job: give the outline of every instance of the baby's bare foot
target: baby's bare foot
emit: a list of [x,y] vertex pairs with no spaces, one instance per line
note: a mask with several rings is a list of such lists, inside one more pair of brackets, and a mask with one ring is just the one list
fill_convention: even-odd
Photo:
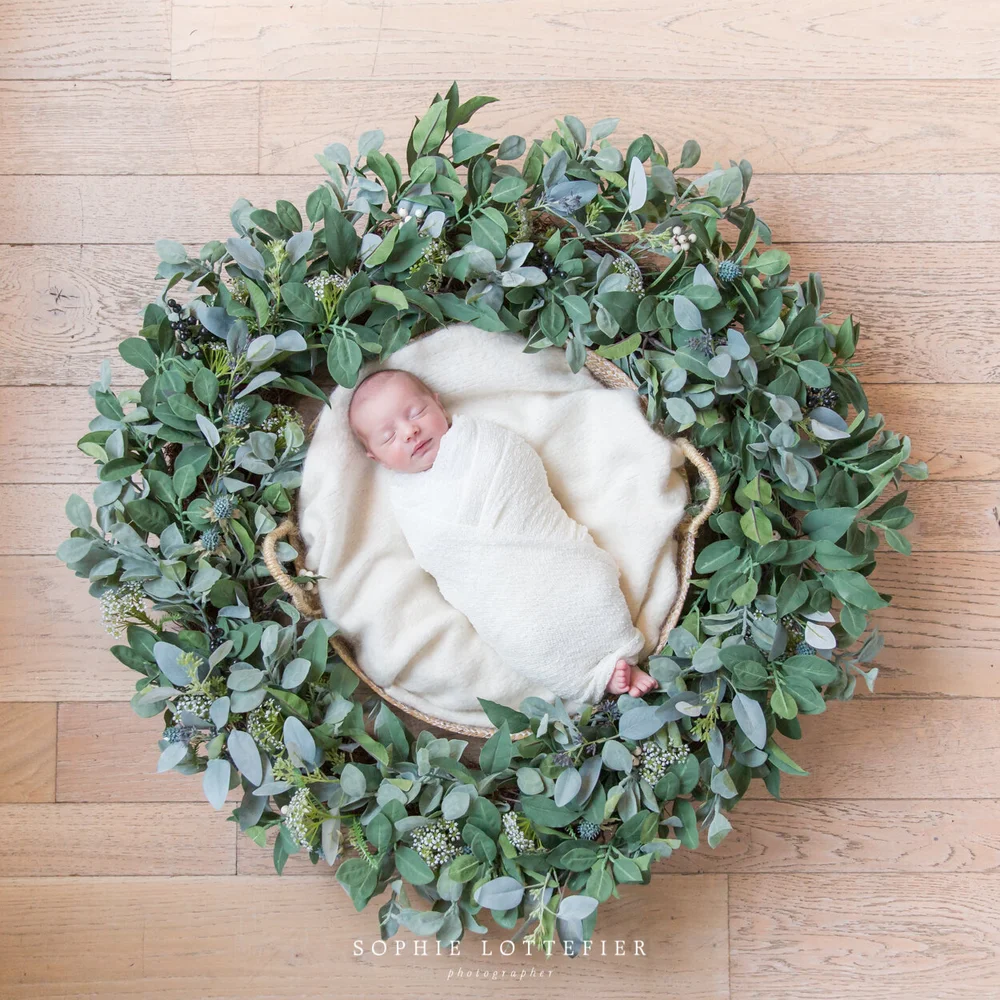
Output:
[[622,657],[616,664],[607,684],[606,691],[611,694],[619,695],[628,691],[632,682],[631,679],[633,667]]
[[651,675],[635,666],[631,666],[631,672],[630,685],[627,692],[634,697],[640,697],[654,688],[658,687],[658,682]]

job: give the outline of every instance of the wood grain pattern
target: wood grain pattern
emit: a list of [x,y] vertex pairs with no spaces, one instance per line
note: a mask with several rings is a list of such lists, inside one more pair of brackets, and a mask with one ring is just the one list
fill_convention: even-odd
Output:
[[[1000,6],[890,0],[873,7],[826,0],[649,5],[486,0],[483,4],[259,0],[90,0],[85,6],[6,0],[0,39],[0,506],[0,743],[0,996],[180,998],[491,995],[574,997],[584,989],[625,998],[676,996],[709,1000],[944,1000],[998,995],[1000,732],[1000,453],[993,439],[1000,415],[998,102]],[[481,133],[545,138],[567,112],[586,123],[617,115],[616,146],[646,131],[676,161],[685,138],[697,138],[704,152],[691,177],[744,156],[753,164],[752,205],[793,259],[793,279],[820,273],[831,319],[851,314],[862,324],[858,371],[872,406],[932,470],[929,482],[902,481],[918,519],[906,530],[914,555],[882,554],[871,582],[893,602],[871,616],[885,638],[875,689],[802,720],[803,741],[778,740],[808,776],[783,775],[778,801],[758,782],[731,814],[734,831],[714,850],[703,844],[655,864],[651,887],[627,887],[601,908],[596,938],[646,941],[645,957],[482,957],[479,936],[468,934],[460,957],[414,956],[415,935],[402,930],[386,958],[353,955],[353,941],[377,942],[376,901],[358,915],[329,867],[295,854],[278,878],[271,858],[227,820],[240,789],[216,812],[205,800],[199,776],[155,773],[162,719],[139,719],[127,704],[137,676],[111,655],[98,604],[53,553],[70,528],[63,509],[70,492],[91,498],[95,465],[74,447],[95,412],[86,390],[109,357],[116,391],[139,382],[116,348],[139,329],[143,305],[157,295],[155,239],[179,239],[191,250],[231,233],[229,209],[240,196],[263,208],[284,197],[300,206],[325,177],[314,154],[378,126],[400,163],[412,123],[457,78],[463,96],[497,96],[470,123]],[[486,918],[494,946],[509,935]]]
[[[10,998],[80,995],[98,985],[100,996],[189,1000],[193,989],[199,998],[252,997],[329,997],[333,987],[347,996],[371,998],[380,982],[405,983],[406,996],[478,995],[474,971],[498,978],[483,984],[516,998],[537,998],[541,989],[557,993],[601,989],[623,998],[645,997],[663,981],[695,1000],[713,1000],[728,993],[726,877],[663,875],[650,887],[623,886],[620,899],[607,902],[607,934],[607,953],[569,959],[555,951],[550,959],[528,956],[523,946],[507,958],[500,955],[501,942],[511,937],[487,917],[489,958],[483,956],[483,938],[468,934],[453,958],[446,948],[438,957],[433,936],[426,939],[427,955],[415,954],[415,937],[405,932],[390,942],[387,956],[370,954],[379,933],[361,925],[343,889],[334,879],[200,876],[169,878],[13,878],[0,880],[0,909],[20,914],[17,928],[0,925],[0,960]],[[646,944],[644,957],[615,957],[615,940],[622,940],[632,954],[637,939]],[[94,921],[94,894],[102,899],[102,919]],[[407,943],[405,952],[395,954],[396,941]],[[428,905],[416,897],[414,908],[426,909]],[[366,954],[355,958],[355,940]],[[657,928],[655,945],[646,931]],[[377,896],[372,912],[385,900]]]
[[[773,245],[790,251],[795,281],[818,271],[826,293],[822,309],[837,323],[850,313],[861,326],[861,339],[851,364],[864,385],[958,383],[976,385],[1000,381],[1000,333],[992,319],[1000,309],[1000,266],[990,260],[987,245],[904,245],[890,256],[878,245],[855,243],[841,245],[785,243],[777,234]],[[0,324],[9,331],[0,361],[0,385],[77,384],[84,388],[97,379],[102,359],[110,360],[115,391],[141,383],[141,374],[122,360],[116,347],[122,339],[138,335],[144,305],[159,294],[159,285],[151,279],[159,262],[152,246],[110,247],[86,245],[77,247],[0,246]],[[965,288],[960,323],[957,319],[955,300],[935,293],[938,285],[926,283],[928,270],[941,282]],[[207,230],[188,249],[195,257],[204,241],[224,235],[230,223],[221,221],[214,231]],[[964,397],[952,395],[947,404],[952,411],[962,408]],[[191,297],[178,287],[171,294],[183,303]],[[69,392],[68,399],[90,401],[84,392]],[[985,415],[1000,416],[1000,408],[993,402]],[[171,231],[166,223],[153,240]],[[918,442],[919,425],[909,435]]]

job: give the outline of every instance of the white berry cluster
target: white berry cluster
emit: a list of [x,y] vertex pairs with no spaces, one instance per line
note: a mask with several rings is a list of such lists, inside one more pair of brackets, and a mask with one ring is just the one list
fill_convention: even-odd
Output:
[[461,852],[462,842],[458,825],[455,821],[442,819],[416,828],[412,832],[411,838],[413,847],[425,862],[434,870],[448,864]]
[[696,237],[694,233],[685,233],[680,225],[675,225],[671,231],[671,236],[670,247],[676,253],[684,252],[696,243]]
[[404,223],[414,218],[418,221],[422,219],[426,213],[426,206],[422,205],[416,205],[412,213],[405,209],[400,210],[400,220]]
[[688,756],[690,752],[687,746],[663,748],[652,739],[641,742],[639,751],[641,774],[652,786],[665,774],[670,764],[682,760]]
[[327,285],[332,284],[337,290],[343,290],[349,282],[349,279],[339,274],[331,274],[326,271],[322,271],[314,277],[304,282],[313,291],[315,299],[320,300],[324,297],[324,290]]
[[117,637],[131,623],[130,618],[145,610],[145,594],[140,582],[136,580],[128,580],[113,588],[109,588],[101,595],[102,621],[107,631]]
[[536,853],[544,849],[535,836],[533,826],[524,814],[513,810],[505,813],[502,817],[503,830],[514,849],[520,854]]

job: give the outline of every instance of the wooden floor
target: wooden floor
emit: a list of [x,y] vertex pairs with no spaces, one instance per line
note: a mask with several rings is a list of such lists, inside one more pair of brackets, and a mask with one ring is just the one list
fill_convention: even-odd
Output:
[[[1000,448],[1000,4],[915,0],[777,0],[716,5],[489,0],[430,3],[239,0],[4,0],[0,18],[0,587],[0,997],[222,998],[579,996],[787,1000],[1000,998]],[[861,321],[861,379],[889,428],[908,435],[932,477],[910,489],[914,556],[883,553],[874,581],[894,601],[874,618],[887,637],[875,691],[804,720],[805,739],[793,749],[808,778],[783,777],[781,802],[758,786],[732,815],[735,830],[715,852],[705,847],[656,864],[654,881],[602,906],[596,934],[609,953],[573,960],[498,954],[505,932],[491,928],[492,956],[469,934],[457,958],[414,953],[414,935],[404,931],[377,957],[377,902],[358,915],[330,872],[293,857],[280,878],[265,853],[205,802],[198,779],[156,774],[158,720],[140,720],[128,706],[134,676],[110,655],[98,604],[53,553],[70,528],[63,511],[69,493],[92,497],[94,465],[74,447],[95,412],[85,389],[110,357],[116,390],[139,383],[115,347],[138,330],[141,307],[157,294],[155,239],[176,238],[192,249],[232,234],[227,212],[239,195],[264,208],[283,197],[299,203],[325,178],[313,154],[378,127],[401,162],[412,121],[455,79],[463,97],[497,96],[469,126],[493,136],[545,137],[568,112],[587,123],[617,115],[619,148],[645,131],[676,156],[687,137],[703,144],[702,166],[749,158],[757,211],[792,255],[795,279],[820,271],[832,315]],[[626,941],[630,957],[615,957],[614,940]]]

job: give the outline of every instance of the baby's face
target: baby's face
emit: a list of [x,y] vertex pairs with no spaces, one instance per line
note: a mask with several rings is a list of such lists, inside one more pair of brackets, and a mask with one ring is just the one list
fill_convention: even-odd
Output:
[[441,404],[437,393],[429,393],[403,375],[385,379],[358,402],[352,416],[355,429],[367,444],[366,455],[391,470],[414,473],[424,471],[432,466],[437,454],[441,438],[450,426],[449,417]]

